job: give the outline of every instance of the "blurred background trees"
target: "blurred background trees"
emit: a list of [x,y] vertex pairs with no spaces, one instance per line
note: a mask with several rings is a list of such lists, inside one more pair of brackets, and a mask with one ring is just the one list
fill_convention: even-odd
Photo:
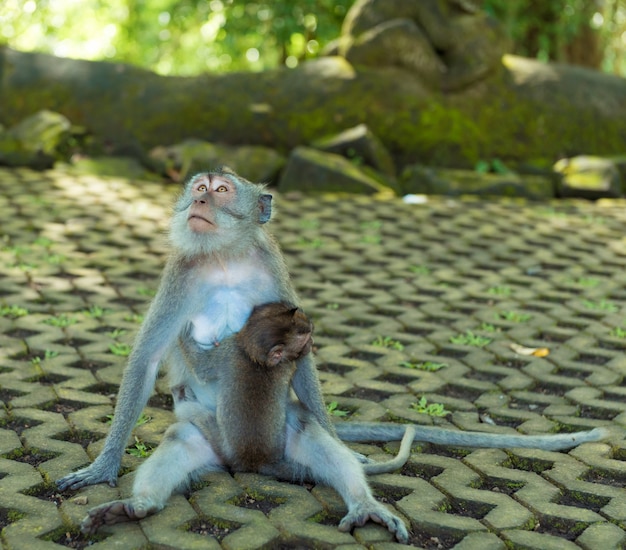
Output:
[[[343,18],[354,0],[283,0],[260,2],[237,0],[1,0],[0,5],[0,42],[23,51],[40,51],[66,57],[118,61],[135,64],[162,74],[192,75],[208,71],[262,70],[283,65],[293,67],[303,60],[317,55],[328,42],[339,35]],[[626,76],[626,0],[482,0],[481,6],[504,25],[514,42],[513,53],[545,60],[574,63]]]

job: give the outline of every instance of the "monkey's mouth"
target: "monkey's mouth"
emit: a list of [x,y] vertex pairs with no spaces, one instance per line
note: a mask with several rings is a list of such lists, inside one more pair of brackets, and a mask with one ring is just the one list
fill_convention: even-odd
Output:
[[192,230],[198,230],[207,229],[214,226],[214,223],[210,220],[199,215],[193,214],[188,217],[188,224]]

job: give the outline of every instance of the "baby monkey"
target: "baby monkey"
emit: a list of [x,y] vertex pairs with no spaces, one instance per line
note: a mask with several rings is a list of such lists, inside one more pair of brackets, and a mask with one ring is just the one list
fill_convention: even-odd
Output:
[[[233,471],[257,472],[288,477],[293,477],[295,467],[284,458],[288,423],[294,428],[316,422],[313,416],[290,399],[290,390],[297,359],[311,352],[313,341],[313,324],[302,310],[285,303],[275,302],[256,307],[240,332],[221,344],[209,363],[204,363],[205,373],[196,367],[196,374],[201,378],[205,375],[212,377],[218,371],[221,389],[215,417],[203,417],[199,423],[223,460]],[[365,472],[371,474],[389,472],[401,467],[408,458],[413,437],[413,427],[409,425],[397,457],[387,462],[364,464]],[[231,365],[217,369],[222,352]]]

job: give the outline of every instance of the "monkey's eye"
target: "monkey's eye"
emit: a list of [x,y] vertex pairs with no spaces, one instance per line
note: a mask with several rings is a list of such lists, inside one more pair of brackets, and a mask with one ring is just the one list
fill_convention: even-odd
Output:
[[207,192],[208,189],[206,185],[204,184],[202,184],[198,186],[197,191],[203,193]]
[[216,190],[216,192],[221,193],[228,192],[228,188],[224,185],[220,185]]

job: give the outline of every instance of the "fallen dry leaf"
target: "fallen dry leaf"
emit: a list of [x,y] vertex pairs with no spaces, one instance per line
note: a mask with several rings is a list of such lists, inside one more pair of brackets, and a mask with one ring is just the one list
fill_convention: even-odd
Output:
[[534,348],[526,347],[515,343],[511,343],[510,347],[514,352],[520,355],[540,357],[545,357],[550,354],[550,350],[544,347],[540,348]]

